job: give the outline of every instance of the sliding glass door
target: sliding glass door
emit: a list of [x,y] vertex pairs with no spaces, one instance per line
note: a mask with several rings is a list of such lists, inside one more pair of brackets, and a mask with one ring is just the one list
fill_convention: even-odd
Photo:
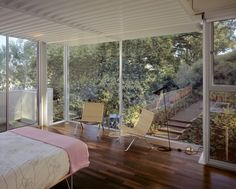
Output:
[[38,125],[38,77],[37,54],[37,42],[30,41],[28,40],[5,36],[0,35],[0,132],[10,129],[22,126],[33,125]]
[[38,122],[37,93],[37,87],[38,83],[37,76],[37,43],[28,40],[9,37],[9,99],[8,110],[9,128],[12,128],[29,125],[36,125]]
[[52,124],[54,122],[63,121],[64,119],[64,63],[63,61],[64,47],[63,45],[55,44],[49,44],[47,48],[48,67],[47,71],[48,79],[47,98],[48,124]]
[[227,19],[229,20],[224,20],[205,23],[205,71],[205,112],[205,151],[206,163],[216,166],[236,170],[236,19]]
[[236,163],[236,92],[225,92],[221,91],[211,91],[210,94],[210,145],[211,143],[210,150],[210,157],[211,159],[223,161],[227,162]]

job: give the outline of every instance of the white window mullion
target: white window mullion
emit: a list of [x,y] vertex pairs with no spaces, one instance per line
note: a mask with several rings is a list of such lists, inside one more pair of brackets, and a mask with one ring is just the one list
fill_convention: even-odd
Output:
[[39,105],[38,107],[39,115],[39,125],[42,126],[48,126],[48,121],[47,98],[47,47],[46,43],[42,42],[38,42],[38,77],[39,81],[38,85],[38,93],[39,97],[38,101]]
[[210,139],[209,141],[210,136],[209,129],[209,88],[211,80],[211,54],[211,39],[212,30],[211,23],[204,21],[203,36],[203,158],[201,162],[201,163],[206,164],[208,163],[209,159]]
[[6,108],[5,106],[6,110],[5,108],[6,114],[6,127],[8,131],[9,127],[9,114],[8,110],[9,104],[9,60],[10,62],[9,55],[9,37],[7,34],[6,39],[6,56],[5,54],[6,58],[5,56],[6,64]]
[[123,57],[122,52],[122,41],[123,40],[119,41],[119,114],[121,117],[120,121],[120,125],[122,125],[123,118],[122,113],[123,115],[123,86],[122,88],[123,82],[123,74],[122,76],[123,70],[123,68],[122,55]]
[[64,69],[64,119],[65,121],[69,121],[69,82],[68,78],[69,72],[68,66],[69,58],[69,47],[66,45],[64,45],[64,63],[63,61]]

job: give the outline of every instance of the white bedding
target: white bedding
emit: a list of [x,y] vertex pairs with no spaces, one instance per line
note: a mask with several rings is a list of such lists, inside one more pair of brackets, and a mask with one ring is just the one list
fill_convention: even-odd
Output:
[[0,189],[44,189],[49,187],[57,183],[59,179],[65,176],[69,171],[69,161],[67,153],[62,149],[42,142],[31,139],[15,134],[11,132],[0,133]]

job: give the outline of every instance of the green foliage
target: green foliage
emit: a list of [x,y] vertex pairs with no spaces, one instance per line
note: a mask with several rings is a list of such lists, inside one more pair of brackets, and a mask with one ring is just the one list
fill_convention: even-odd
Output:
[[[5,59],[6,49],[6,44],[4,43],[5,44],[0,44],[1,45],[0,48],[0,91],[4,91],[6,86],[6,63]],[[4,38],[0,36],[0,40],[4,39],[6,38]]]
[[126,124],[126,125],[131,127],[135,125],[136,124],[140,114],[140,109],[141,107],[137,105],[136,106],[132,106],[126,109],[125,108],[124,115],[127,115],[124,118],[124,120]]
[[183,135],[180,136],[180,140],[186,142],[193,144],[202,145],[203,145],[203,118],[201,113],[198,117],[193,120],[191,125],[184,131]]
[[202,59],[197,60],[192,66],[187,65],[186,63],[182,63],[179,68],[179,69],[175,75],[175,82],[181,87],[187,86],[188,85],[192,85],[194,89],[198,89],[201,88],[202,85],[203,73]]
[[229,19],[231,20],[226,20],[222,21],[214,22],[214,51],[217,56],[219,53],[223,53],[226,52],[231,49],[234,49],[236,44],[236,37],[235,33],[236,29],[236,19]]
[[[210,127],[210,133],[211,139],[210,137],[211,145],[210,153],[212,158],[220,160],[225,160],[226,138],[226,134],[228,134],[229,141],[229,147],[236,143],[235,135],[236,133],[236,114],[228,112],[223,112],[225,113],[211,113],[210,118],[211,118]],[[228,130],[225,129],[228,128]],[[230,148],[229,151],[231,151]]]
[[214,60],[214,83],[218,84],[235,85],[236,85],[236,50],[232,50],[234,51],[225,54],[216,56]]
[[37,88],[37,68],[36,63],[37,57],[36,59],[37,46],[35,42],[33,42],[26,40],[21,39],[9,38],[9,59],[10,57],[9,66],[9,76],[10,86],[12,86],[12,89],[33,89]]
[[[193,62],[201,57],[201,34],[197,33],[193,33],[189,34],[182,34],[171,36],[154,37],[150,38],[132,40],[128,40],[123,42],[123,82],[124,80],[123,89],[123,96],[124,108],[127,109],[137,107],[144,107],[153,102],[155,96],[151,93],[155,90],[161,87],[165,83],[174,79],[176,74],[178,71],[181,64],[191,65],[195,63]],[[130,123],[135,122],[127,118],[126,122]],[[125,113],[126,117],[130,117],[130,116]],[[186,48],[191,48],[189,50]]]
[[[119,66],[118,62],[119,58],[118,49],[118,42],[113,42],[111,43],[106,43],[94,45],[86,45],[74,47],[70,47],[70,59],[69,66],[70,72],[69,76],[70,90],[70,110],[76,112],[80,112],[83,102],[88,100],[95,101],[103,101],[106,105],[106,114],[114,113],[118,113],[118,82]],[[75,106],[76,103],[79,106]]]
[[198,61],[202,56],[202,35],[199,33],[198,33],[194,32],[196,33],[187,34],[185,33],[174,36],[174,47],[176,54],[175,52],[176,57],[178,57],[181,63],[192,66],[191,65],[195,62]]
[[[156,96],[151,93],[170,80],[174,79],[177,72],[181,64],[191,65],[195,65],[193,61],[201,58],[201,34],[196,33],[190,34],[181,34],[173,36],[153,37],[149,38],[123,41],[123,92],[124,120],[131,125],[135,124],[140,109],[153,102]],[[106,106],[106,115],[113,113],[118,113],[118,90],[119,68],[119,49],[118,42],[112,42],[93,45],[86,45],[70,47],[69,70],[70,98],[70,111],[76,114],[80,114],[83,102],[88,100],[105,102]],[[63,58],[62,47],[55,46],[48,50],[49,55],[48,62],[48,76],[49,86],[54,87],[54,101],[63,98],[62,62]],[[196,80],[196,77],[189,75],[193,77],[192,80]],[[202,75],[199,70],[197,74]]]
[[54,117],[54,121],[59,121],[63,119],[63,114],[64,106],[63,108],[64,102],[64,89],[63,60],[63,50],[64,50],[62,45],[48,45],[47,51],[48,55],[47,57],[48,59],[47,71],[48,81],[48,86],[49,88],[53,88],[53,101]]
[[[236,83],[236,50],[232,50],[234,51],[225,54],[216,56],[214,60],[214,83],[216,84],[235,85]],[[202,84],[203,71],[202,58],[195,63],[191,66],[189,66],[185,64],[181,64],[175,78],[176,83],[180,86],[185,86],[189,84],[191,84],[194,88],[198,89],[201,88]]]
[[236,130],[236,115],[235,113],[227,112],[227,111],[223,113],[218,113],[213,115],[211,119],[213,127],[220,127],[220,128],[225,130],[227,127],[229,130],[228,135],[229,133],[229,138],[235,138]]

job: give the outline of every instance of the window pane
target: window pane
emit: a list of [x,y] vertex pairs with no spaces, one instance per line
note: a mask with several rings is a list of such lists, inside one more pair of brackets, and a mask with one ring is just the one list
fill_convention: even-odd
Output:
[[236,19],[229,19],[231,20],[227,20],[214,22],[214,61],[213,65],[214,69],[214,84],[235,85],[236,83]]
[[69,76],[70,100],[69,104],[70,120],[76,120],[80,118],[82,111],[82,106],[85,101],[104,102],[105,104],[105,118],[110,114],[118,114],[119,107],[118,102],[118,89],[119,67],[119,49],[118,42],[109,42],[111,43],[106,43],[90,45],[84,45],[80,46],[70,47],[69,70]]
[[[143,108],[150,110],[155,113],[155,118],[148,134],[156,137],[167,138],[169,129],[170,139],[179,140],[186,142],[198,144],[202,144],[202,56],[202,35],[198,33],[187,33],[176,35],[129,40],[123,41],[123,89],[124,121],[126,125],[131,127],[135,125],[139,117],[140,111]],[[157,95],[153,93],[159,89],[161,89]],[[166,104],[166,113],[165,111]]]
[[54,122],[63,120],[64,118],[64,84],[63,57],[64,49],[63,45],[51,44],[48,47],[47,51],[48,65],[47,73],[48,75],[48,87],[47,91],[48,105],[48,124],[50,124]]
[[23,39],[21,39],[10,37],[9,40],[9,105],[8,109],[9,115],[9,127],[16,127],[28,125],[33,125],[37,124],[38,113],[37,112],[38,108],[37,107],[37,63],[36,65],[37,59],[37,43]]
[[212,159],[230,162],[232,163],[236,163],[236,148],[235,150],[236,142],[236,93],[224,92],[210,92],[210,158]]
[[6,130],[6,57],[6,37],[0,35],[0,132]]

